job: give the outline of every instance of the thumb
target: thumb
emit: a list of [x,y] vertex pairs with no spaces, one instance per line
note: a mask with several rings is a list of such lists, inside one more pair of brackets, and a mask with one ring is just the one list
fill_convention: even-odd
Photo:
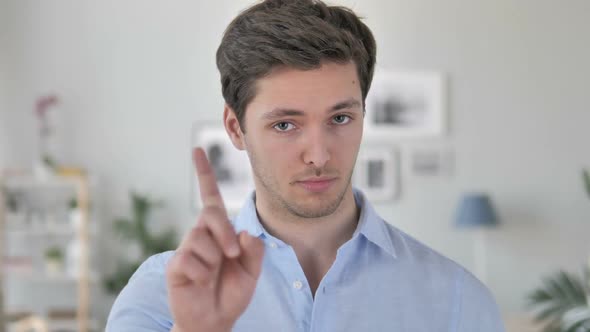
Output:
[[263,241],[259,239],[250,235],[245,231],[244,231],[239,234],[239,242],[242,250],[242,254],[238,258],[240,264],[249,275],[256,279],[260,276],[261,269],[264,253],[264,246]]

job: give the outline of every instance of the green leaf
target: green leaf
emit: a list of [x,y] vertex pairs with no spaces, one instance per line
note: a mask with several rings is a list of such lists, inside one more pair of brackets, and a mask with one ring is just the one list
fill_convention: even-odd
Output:
[[54,159],[50,156],[48,155],[44,155],[43,157],[43,161],[45,165],[54,170],[57,169],[58,166]]
[[117,219],[114,223],[114,228],[116,232],[124,238],[129,239],[135,239],[137,238],[135,226],[132,222],[126,219]]
[[45,252],[45,257],[48,259],[63,260],[64,256],[63,250],[60,247],[56,246],[51,246],[53,247],[49,247]]
[[139,267],[142,263],[137,262],[133,263],[119,263],[119,264],[115,273],[109,277],[105,278],[103,282],[103,287],[110,293],[114,294],[118,294],[127,284],[129,280],[133,274]]
[[584,169],[583,171],[582,169],[582,174],[586,191],[589,197],[590,197],[590,173],[588,170]]
[[[532,291],[528,297],[529,306],[534,307],[536,312],[535,319],[538,322],[542,322],[548,324],[544,330],[545,332],[554,331],[565,331],[563,328],[564,321],[563,319],[567,313],[575,313],[578,311],[571,311],[577,308],[583,307],[587,307],[586,296],[582,281],[577,277],[564,271],[559,271],[551,277],[544,279],[541,287]],[[574,325],[580,322],[575,320],[572,324],[568,324],[568,328],[572,326],[579,327],[583,325]]]
[[590,307],[586,306],[580,306],[569,310],[569,311],[564,314],[563,319],[563,330],[567,332],[571,332],[590,331]]
[[130,192],[131,206],[131,216],[128,218],[122,218],[116,219],[113,223],[114,230],[125,239],[132,241],[138,244],[141,249],[141,259],[137,262],[129,262],[121,263],[116,272],[112,275],[105,279],[104,286],[106,290],[112,293],[118,293],[127,284],[128,280],[141,263],[151,255],[174,249],[178,246],[176,233],[172,228],[166,231],[158,234],[152,234],[149,229],[148,224],[149,218],[151,213],[155,208],[163,206],[163,201],[157,201],[152,199],[147,196],[132,191]]

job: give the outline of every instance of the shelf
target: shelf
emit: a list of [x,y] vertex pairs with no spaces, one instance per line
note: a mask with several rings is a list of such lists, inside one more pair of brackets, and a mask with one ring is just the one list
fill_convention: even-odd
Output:
[[[97,177],[87,174],[82,170],[74,168],[60,168],[57,174],[51,174],[42,178],[36,177],[29,171],[14,171],[0,170],[0,226],[0,236],[8,238],[8,244],[30,247],[35,250],[45,246],[45,237],[58,236],[54,241],[63,241],[62,236],[76,237],[84,247],[90,249],[91,236],[97,233],[99,226],[93,221],[91,193],[97,188]],[[89,313],[91,288],[101,284],[100,273],[90,266],[90,250],[80,250],[79,263],[82,271],[88,271],[89,275],[82,277],[74,273],[70,274],[64,263],[59,269],[53,269],[51,264],[46,267],[47,262],[40,263],[38,255],[33,255],[36,259],[23,257],[5,257],[3,247],[6,238],[0,238],[0,288],[5,281],[15,286],[27,288],[41,286],[45,288],[60,291],[62,287],[74,287],[77,298],[75,315],[54,317],[50,323],[50,331],[68,330],[81,332],[90,332],[85,323],[79,331],[79,323],[87,322],[90,318]],[[71,199],[70,194],[74,194],[81,210],[79,215],[66,215],[68,204],[57,206],[61,199]],[[26,204],[26,218],[24,218],[18,200],[26,199],[41,206]],[[6,211],[8,202],[11,202],[10,207],[16,207],[20,211],[12,215]],[[79,225],[86,225],[84,234],[80,232]],[[9,194],[10,201],[5,201],[5,194]],[[97,325],[93,322],[94,330],[98,330]],[[7,252],[19,252],[8,248]],[[34,246],[38,241],[42,246]]]
[[[6,188],[14,190],[15,189],[27,189],[50,188],[71,188],[76,186],[79,178],[62,176],[52,176],[45,178],[39,178],[29,175],[23,175],[21,176],[16,176],[5,178],[3,184]],[[92,186],[97,183],[97,179],[91,175],[88,179],[88,185]]]
[[[74,331],[78,330],[78,323],[76,319],[77,318],[65,319],[49,318],[47,321],[47,326],[50,331]],[[100,330],[99,323],[97,319],[91,318],[88,322],[88,326],[90,330],[95,331]],[[7,324],[8,330],[6,331],[14,331],[15,320]],[[34,313],[30,313],[20,318],[24,319]],[[42,318],[44,316],[36,316]]]
[[[50,320],[48,324],[49,326],[49,331],[76,331],[78,328],[78,322],[74,319],[70,320]],[[90,319],[88,322],[88,326],[90,330],[94,330],[99,331],[99,322],[95,319]]]
[[[38,237],[43,236],[72,236],[77,235],[77,230],[70,226],[61,226],[47,227],[38,226],[28,227],[13,227],[5,229],[5,235],[10,236],[34,236]],[[90,226],[87,233],[90,235],[96,235],[97,233],[96,227]]]
[[[30,282],[41,283],[63,283],[78,282],[81,278],[61,273],[63,274],[49,275],[51,274],[40,273],[37,271],[18,272],[14,271],[5,271],[3,275],[6,282],[14,280]],[[88,279],[89,282],[95,284],[99,282],[100,280],[99,276],[95,273],[91,273]]]

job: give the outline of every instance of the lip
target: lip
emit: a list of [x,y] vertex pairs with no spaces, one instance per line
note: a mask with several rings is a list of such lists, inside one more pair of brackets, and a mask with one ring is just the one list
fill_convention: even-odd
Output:
[[328,190],[331,186],[336,180],[338,178],[312,178],[314,179],[309,179],[301,181],[297,181],[296,183],[301,186],[308,191],[315,193],[320,193]]

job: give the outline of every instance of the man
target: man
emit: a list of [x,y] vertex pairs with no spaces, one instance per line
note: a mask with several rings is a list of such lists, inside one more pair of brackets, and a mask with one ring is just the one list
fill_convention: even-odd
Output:
[[311,0],[267,0],[244,11],[228,27],[216,55],[226,105],[223,115],[225,128],[235,147],[248,152],[255,181],[255,191],[234,220],[229,221],[210,165],[202,149],[193,152],[204,207],[195,226],[185,237],[177,250],[151,257],[140,267],[119,296],[111,311],[107,331],[175,331],[179,332],[224,331],[475,331],[494,332],[503,330],[497,307],[486,288],[461,267],[388,224],[379,217],[361,192],[353,189],[350,182],[362,136],[365,100],[372,80],[376,48],[371,32],[352,11]]

